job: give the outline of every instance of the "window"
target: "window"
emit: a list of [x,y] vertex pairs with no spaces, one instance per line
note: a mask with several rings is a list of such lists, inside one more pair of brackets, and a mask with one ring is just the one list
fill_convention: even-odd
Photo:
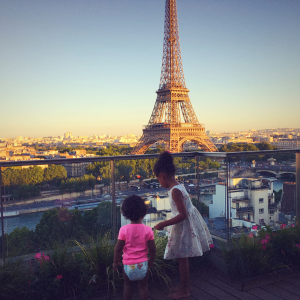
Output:
[[259,223],[264,223],[264,219],[259,219]]
[[263,209],[259,209],[259,213],[262,214],[264,213],[264,209],[262,208]]
[[272,209],[270,212],[270,215],[274,215],[274,211]]
[[259,198],[259,203],[263,203],[264,202],[264,198]]

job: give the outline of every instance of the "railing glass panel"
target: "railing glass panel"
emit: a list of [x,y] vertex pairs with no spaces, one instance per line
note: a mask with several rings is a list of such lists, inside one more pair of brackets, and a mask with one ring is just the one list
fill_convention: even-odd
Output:
[[[149,205],[149,214],[143,222],[153,228],[157,222],[170,218],[170,205],[166,190],[159,185],[152,171],[158,154],[148,154],[146,155],[135,155],[73,159],[59,159],[35,161],[9,162],[1,162],[1,189],[3,218],[0,223],[1,232],[0,247],[1,255],[7,257],[28,254],[52,249],[58,245],[76,240],[81,243],[87,243],[87,235],[94,239],[110,231],[112,240],[117,237],[118,231],[125,221],[120,212],[120,207],[124,198],[129,195],[137,194],[144,198]],[[251,232],[253,225],[263,226],[268,225],[275,230],[282,224],[290,224],[294,221],[299,204],[296,174],[299,174],[300,161],[299,151],[280,151],[220,153],[188,152],[174,154],[174,161],[177,168],[176,178],[180,183],[184,184],[194,204],[202,215],[212,235],[227,240]],[[294,160],[297,154],[298,160]]]

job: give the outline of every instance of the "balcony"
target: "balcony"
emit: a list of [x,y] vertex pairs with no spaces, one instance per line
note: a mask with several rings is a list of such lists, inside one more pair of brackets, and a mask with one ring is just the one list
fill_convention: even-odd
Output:
[[247,197],[242,197],[240,198],[232,198],[231,202],[232,200],[232,203],[234,203],[247,202],[251,200]]
[[277,210],[277,204],[276,203],[272,203],[268,205],[268,209],[271,210]]
[[[61,242],[76,239],[82,243],[86,242],[83,237],[87,234],[96,235],[111,231],[112,235],[109,245],[113,245],[121,225],[119,208],[117,208],[118,188],[121,189],[121,197],[125,197],[134,193],[144,196],[153,192],[157,193],[166,192],[163,188],[152,189],[143,185],[144,180],[153,180],[153,175],[149,172],[143,180],[137,180],[132,173],[128,179],[132,185],[141,186],[139,190],[130,190],[127,184],[121,187],[120,183],[125,179],[118,176],[122,170],[120,166],[135,160],[152,160],[158,158],[157,153],[147,155],[127,155],[71,159],[57,159],[32,161],[0,162],[0,168],[8,168],[16,166],[60,165],[76,163],[92,163],[101,162],[106,169],[106,173],[101,173],[95,183],[91,182],[92,189],[88,184],[89,180],[69,178],[64,179],[66,186],[54,181],[49,183],[51,189],[47,190],[47,184],[37,186],[44,189],[39,195],[1,202],[1,229],[1,258],[7,260],[13,257],[26,255],[26,260],[33,261],[34,251],[51,253],[54,242],[54,232]],[[192,152],[174,154],[175,157],[193,160],[191,169],[196,171],[188,174],[186,179],[194,180],[197,187],[203,178],[205,171],[200,172],[199,161],[204,161],[208,158],[221,162],[225,161],[226,172],[225,183],[216,184],[216,195],[202,195],[200,189],[192,196],[194,205],[198,208],[207,224],[214,225],[209,227],[216,245],[218,240],[222,240],[225,244],[231,242],[234,233],[230,226],[231,214],[230,202],[235,203],[250,202],[250,197],[238,197],[230,199],[230,190],[226,188],[230,178],[230,169],[234,168],[232,161],[236,164],[245,164],[246,158],[266,154],[271,155],[293,153],[299,166],[300,152],[295,151],[277,151],[226,153],[214,153]],[[213,266],[218,265],[221,255],[218,249],[213,249],[209,255],[210,269],[202,268],[200,273],[192,262],[190,267],[194,270],[191,277],[193,289],[190,299],[196,299],[200,297],[204,299],[261,299],[262,292],[265,297],[271,299],[275,292],[280,294],[283,299],[292,299],[300,295],[294,286],[300,284],[299,279],[289,274],[283,279],[275,276],[264,283],[263,279],[259,280],[259,286],[252,280],[232,282],[217,269]],[[16,197],[17,186],[7,186],[6,178],[3,174],[1,180],[0,199],[10,199]],[[166,298],[168,291],[167,286],[159,285],[155,281],[155,286],[150,287],[150,299]],[[20,227],[25,226],[26,230],[18,231],[12,221],[14,217],[6,218],[7,213],[18,214],[17,218],[24,220],[28,217],[35,217],[35,224],[18,222]],[[238,208],[235,213],[240,214],[254,213],[254,206]],[[78,202],[86,209],[82,210],[68,210],[68,207],[74,205],[73,201]],[[45,223],[44,213],[56,219],[51,225]],[[32,234],[40,244],[35,244],[30,249]],[[121,291],[117,290],[115,296],[110,295],[110,299],[119,299]],[[208,169],[206,175],[218,177],[213,170]],[[98,297],[105,299],[106,292],[98,292]],[[299,183],[299,168],[296,168],[296,183]],[[268,207],[271,210],[275,209],[272,204]],[[96,203],[96,207],[87,207]],[[44,223],[39,223],[42,218]],[[278,284],[274,284],[276,278]],[[299,210],[296,215],[300,216]],[[47,232],[47,227],[51,229]],[[108,173],[109,177],[105,178]],[[23,239],[22,235],[27,238]],[[61,209],[64,205],[65,209]]]
[[241,207],[237,209],[236,210],[237,214],[252,213],[254,213],[254,207],[250,206],[246,206],[248,207]]

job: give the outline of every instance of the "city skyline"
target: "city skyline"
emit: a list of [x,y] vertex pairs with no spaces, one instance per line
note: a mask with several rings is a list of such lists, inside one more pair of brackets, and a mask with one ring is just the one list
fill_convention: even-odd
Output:
[[[142,134],[142,127],[147,124],[155,102],[160,76],[163,40],[164,12],[165,0],[143,1],[132,0],[124,2],[120,0],[89,2],[77,1],[50,1],[43,3],[31,0],[23,1],[3,1],[0,5],[0,36],[3,45],[0,50],[0,93],[1,103],[0,136],[5,138],[20,136],[57,136],[69,131],[78,136],[105,133],[111,135]],[[180,38],[184,73],[192,104],[200,122],[205,124],[206,129],[214,132],[241,131],[264,128],[298,128],[297,109],[299,101],[300,54],[300,22],[298,17],[300,12],[300,1],[276,1],[272,0],[244,2],[233,0],[227,2],[194,0],[187,1],[177,0]]]

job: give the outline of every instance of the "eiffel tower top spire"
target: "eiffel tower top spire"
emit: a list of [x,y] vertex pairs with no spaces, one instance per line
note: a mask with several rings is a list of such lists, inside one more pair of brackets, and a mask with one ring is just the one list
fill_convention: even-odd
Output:
[[181,55],[179,35],[178,21],[177,12],[177,7],[176,0],[166,0],[165,9],[164,39],[163,52],[163,57],[160,82],[159,89],[186,88],[182,64]]

